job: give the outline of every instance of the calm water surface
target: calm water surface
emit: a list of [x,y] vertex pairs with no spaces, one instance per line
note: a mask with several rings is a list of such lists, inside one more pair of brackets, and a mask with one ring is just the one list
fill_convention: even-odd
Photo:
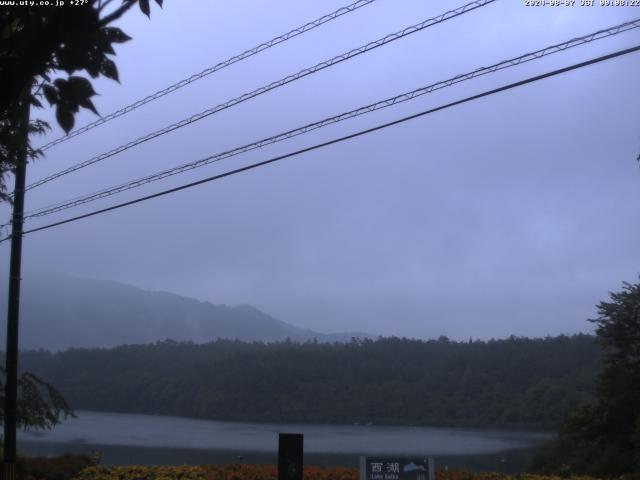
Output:
[[457,457],[471,459],[485,457],[499,463],[507,463],[510,458],[518,458],[517,462],[523,463],[523,454],[553,436],[548,433],[525,431],[418,427],[343,425],[262,424],[200,420],[175,417],[78,411],[78,418],[67,420],[50,431],[28,431],[18,433],[19,449],[27,453],[43,455],[58,454],[64,451],[86,452],[97,447],[102,450],[104,463],[200,463],[241,460],[251,463],[274,462],[279,432],[304,433],[305,459],[313,458],[317,464],[330,464],[357,465],[357,455],[368,454],[429,455],[442,458]]

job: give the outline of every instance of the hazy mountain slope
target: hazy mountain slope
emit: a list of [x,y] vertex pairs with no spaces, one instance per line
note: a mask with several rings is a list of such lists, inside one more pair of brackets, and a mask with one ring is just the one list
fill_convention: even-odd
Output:
[[[39,349],[58,350],[70,347],[109,347],[124,344],[149,343],[166,339],[200,342],[209,341],[216,338],[240,339],[246,341],[271,341],[287,339],[304,340],[316,338],[320,341],[349,340],[353,334],[338,334],[326,335],[293,326],[270,316],[248,305],[231,307],[204,302],[164,292],[151,292],[119,283],[66,276],[40,275],[25,275],[22,289],[20,335],[20,347],[24,349]],[[6,279],[0,294],[0,308],[6,312]],[[6,332],[1,328],[0,339],[3,346]]]

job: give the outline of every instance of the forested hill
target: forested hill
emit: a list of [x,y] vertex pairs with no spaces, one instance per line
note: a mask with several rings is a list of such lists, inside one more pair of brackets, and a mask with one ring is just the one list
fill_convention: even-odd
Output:
[[109,349],[72,349],[54,354],[43,351],[23,352],[20,367],[40,375],[58,387],[75,409],[185,416],[212,419],[264,422],[359,423],[418,425],[556,427],[569,408],[590,398],[594,389],[594,379],[600,367],[600,349],[591,335],[539,339],[512,338],[492,341],[454,342],[445,339],[424,341],[390,338],[331,344],[286,342],[272,344],[246,343],[223,340],[205,344],[179,343],[168,341],[151,345],[125,346]]

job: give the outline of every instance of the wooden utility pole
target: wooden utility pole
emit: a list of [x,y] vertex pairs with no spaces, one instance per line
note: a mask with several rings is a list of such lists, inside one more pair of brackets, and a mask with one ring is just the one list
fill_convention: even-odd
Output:
[[4,455],[3,476],[4,480],[15,480],[17,412],[17,382],[18,348],[19,307],[20,295],[22,243],[23,229],[24,203],[30,109],[29,89],[22,97],[21,105],[22,110],[18,135],[23,135],[23,140],[14,170],[15,181],[13,205],[8,302],[6,349],[6,372],[4,418]]

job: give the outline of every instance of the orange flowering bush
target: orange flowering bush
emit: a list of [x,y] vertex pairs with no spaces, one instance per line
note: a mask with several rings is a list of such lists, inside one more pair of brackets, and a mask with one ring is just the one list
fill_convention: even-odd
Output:
[[[203,467],[207,475],[207,480],[277,480],[277,465],[249,465],[233,464],[231,465],[213,465]],[[324,468],[312,466],[304,466],[303,476],[305,480],[359,480],[359,472],[357,468],[336,467]]]
[[92,466],[84,469],[73,480],[208,480],[203,468],[199,466]]
[[[257,465],[231,464],[229,465],[185,466],[93,466],[84,469],[74,480],[277,480],[277,465]],[[525,474],[511,475],[496,473],[477,473],[455,470],[447,471],[440,469],[436,472],[436,480],[595,480],[589,477],[573,477],[569,479],[553,476],[541,476]],[[358,468],[334,467],[323,468],[305,465],[303,475],[305,480],[359,480],[359,472]]]
[[436,480],[597,480],[591,477],[581,476],[574,476],[567,478],[566,477],[523,474],[512,475],[492,472],[482,473],[468,472],[470,471],[454,470],[446,471],[442,469],[438,469],[436,472]]

